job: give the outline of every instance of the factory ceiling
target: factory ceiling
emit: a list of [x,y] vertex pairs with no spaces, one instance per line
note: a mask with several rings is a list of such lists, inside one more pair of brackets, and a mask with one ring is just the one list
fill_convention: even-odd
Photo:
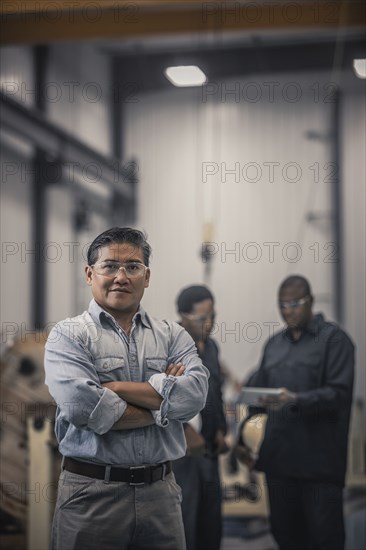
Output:
[[0,5],[2,31],[0,45],[30,45],[61,44],[66,42],[90,41],[115,62],[113,66],[120,75],[121,82],[134,82],[140,91],[160,89],[170,85],[162,73],[165,66],[175,64],[198,64],[210,80],[229,78],[235,76],[283,71],[328,70],[350,67],[354,58],[365,58],[366,3],[362,0],[283,0],[225,1],[171,0],[49,0],[25,1],[11,0]]
[[148,37],[162,35],[178,35],[195,32],[200,33],[252,33],[268,32],[303,33],[338,30],[340,26],[345,30],[361,28],[365,25],[365,4],[363,0],[352,0],[312,1],[307,0],[291,1],[257,0],[252,2],[234,1],[220,1],[204,2],[196,0],[128,0],[43,0],[31,1],[14,0],[1,3],[0,10],[2,22],[1,44],[39,44],[65,40],[116,39],[124,40],[133,37]]

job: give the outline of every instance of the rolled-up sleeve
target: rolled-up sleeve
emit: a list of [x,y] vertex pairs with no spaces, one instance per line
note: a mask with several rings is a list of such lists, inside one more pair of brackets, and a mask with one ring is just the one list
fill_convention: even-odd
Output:
[[109,431],[113,425],[123,414],[128,405],[112,391],[101,386],[98,375],[89,352],[75,333],[65,321],[55,326],[50,333],[45,348],[45,371],[46,377],[45,381],[62,417],[78,429],[89,430],[101,435]]
[[197,414],[204,408],[207,396],[209,372],[202,362],[198,355],[196,347],[192,338],[185,330],[176,323],[172,323],[171,328],[171,335],[169,353],[169,363],[176,363],[181,362],[185,368],[184,374],[178,377],[173,376],[162,373],[155,374],[148,380],[151,385],[163,399],[159,409],[155,411],[151,411],[156,424],[161,427],[165,427],[169,424],[169,420],[176,420],[182,422],[187,422]]

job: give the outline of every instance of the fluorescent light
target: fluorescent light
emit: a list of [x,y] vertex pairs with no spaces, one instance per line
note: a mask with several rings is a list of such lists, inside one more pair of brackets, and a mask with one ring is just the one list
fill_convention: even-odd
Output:
[[207,79],[206,75],[203,72],[198,66],[191,65],[187,66],[177,66],[169,67],[164,71],[165,75],[170,82],[175,86],[180,87],[201,86],[206,83]]
[[355,73],[356,74],[358,78],[365,79],[366,77],[366,59],[354,59],[353,62],[353,66]]

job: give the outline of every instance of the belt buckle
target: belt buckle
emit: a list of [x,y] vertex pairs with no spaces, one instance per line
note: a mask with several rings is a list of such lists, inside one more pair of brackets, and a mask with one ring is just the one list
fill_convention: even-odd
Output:
[[[130,471],[135,470],[145,470],[146,468],[146,466],[133,466],[129,468]],[[145,484],[144,480],[143,482],[137,482],[129,481],[129,485],[134,486],[143,485]],[[131,477],[133,477],[133,473],[130,473]]]

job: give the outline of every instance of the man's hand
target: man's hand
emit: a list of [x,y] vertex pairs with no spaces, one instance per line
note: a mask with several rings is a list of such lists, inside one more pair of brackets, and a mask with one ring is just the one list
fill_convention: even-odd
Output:
[[229,448],[226,442],[224,434],[222,430],[218,430],[215,437],[214,443],[215,447],[214,454],[217,455],[225,453],[229,450]]
[[260,405],[265,407],[271,410],[279,410],[284,406],[290,403],[296,403],[297,397],[296,393],[291,392],[286,388],[280,388],[281,392],[278,396],[264,397],[260,398]]
[[183,364],[179,362],[180,363],[175,364],[173,363],[169,364],[165,371],[166,375],[169,375],[178,377],[184,374],[185,370],[185,368]]
[[186,440],[187,445],[187,449],[186,454],[189,456],[195,456],[204,454],[205,450],[205,441],[202,435],[195,430],[191,425],[187,423],[188,424],[184,424],[184,429]]
[[252,469],[256,461],[256,458],[254,454],[250,448],[245,445],[237,445],[234,449],[235,455],[238,460],[245,465],[250,469]]

